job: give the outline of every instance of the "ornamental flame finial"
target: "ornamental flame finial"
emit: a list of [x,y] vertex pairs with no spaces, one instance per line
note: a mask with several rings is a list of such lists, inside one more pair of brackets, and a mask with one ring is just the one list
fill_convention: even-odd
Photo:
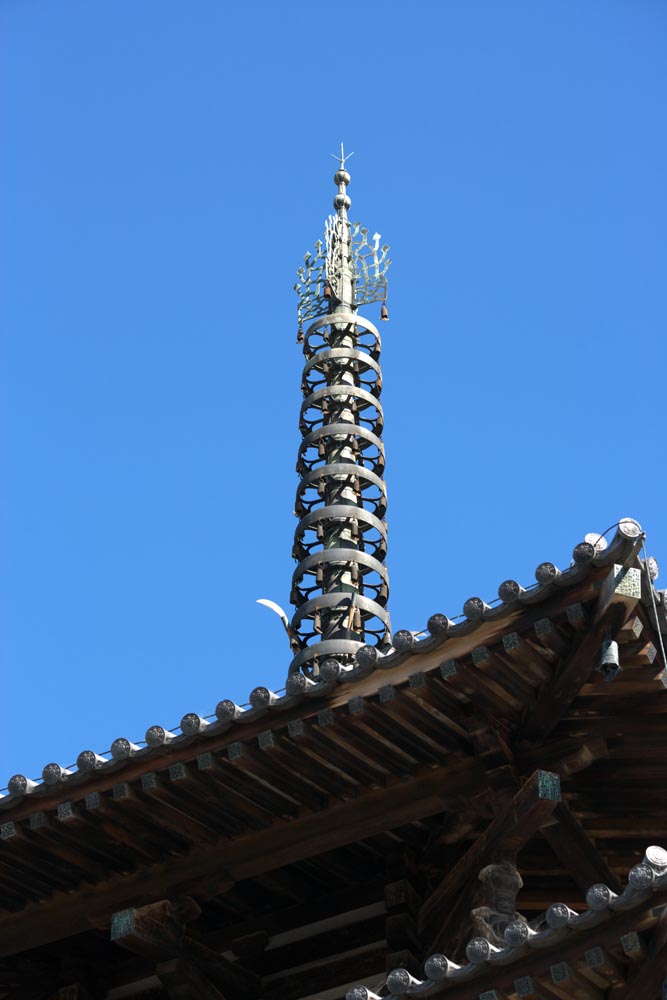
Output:
[[369,237],[369,231],[357,222],[349,223],[347,214],[352,204],[346,190],[351,178],[344,164],[354,153],[345,154],[342,142],[340,155],[331,154],[341,164],[333,177],[338,190],[333,203],[336,213],[325,220],[325,239],[316,241],[314,250],[304,254],[304,264],[297,271],[298,282],[293,286],[299,297],[298,315],[299,329],[307,322],[330,311],[332,297],[340,304],[352,308],[386,300],[387,293],[386,273],[392,261],[388,257],[389,245],[380,245],[381,237],[378,232]]
[[388,577],[384,561],[386,553],[386,492],[384,478],[383,414],[379,399],[381,389],[380,336],[374,325],[356,313],[359,305],[386,300],[387,245],[380,246],[380,235],[348,221],[350,176],[345,163],[353,154],[346,154],[342,143],[334,180],[338,190],[334,198],[335,213],[325,220],[325,239],[316,243],[314,252],[305,255],[295,288],[299,296],[299,338],[306,360],[302,380],[304,400],[300,411],[301,444],[296,468],[300,478],[294,511],[299,520],[292,553],[298,564],[293,575],[291,601],[296,606],[290,627],[298,648],[289,673],[304,672],[308,677],[333,676],[351,663],[360,647],[370,644],[382,646],[389,644]]

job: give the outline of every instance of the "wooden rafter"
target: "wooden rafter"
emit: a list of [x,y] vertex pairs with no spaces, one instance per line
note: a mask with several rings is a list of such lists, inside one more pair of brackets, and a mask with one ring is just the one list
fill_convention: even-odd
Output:
[[567,658],[563,660],[552,681],[545,685],[520,734],[519,741],[543,740],[556,726],[580,690],[599,665],[601,643],[607,635],[614,636],[621,630],[639,601],[639,594],[628,592],[634,589],[627,585],[630,573],[640,577],[640,570],[614,566],[603,581],[591,623]]
[[654,1000],[659,994],[661,985],[667,978],[667,906],[662,912],[656,926],[652,932],[648,948],[648,955],[643,960],[638,968],[628,980],[624,988],[614,994],[614,1000]]
[[165,988],[170,1000],[191,1000],[195,997],[199,1000],[225,1000],[224,994],[195,966],[184,958],[176,958],[160,963],[156,967],[156,974]]
[[599,882],[603,883],[616,892],[621,892],[621,885],[579,822],[564,803],[559,803],[554,812],[555,824],[543,829],[542,833],[563,865],[565,869],[584,892],[593,884]]
[[201,901],[215,897],[239,881],[327,851],[446,810],[462,795],[479,792],[485,785],[484,771],[478,761],[462,758],[437,768],[420,768],[409,782],[392,781],[384,788],[366,792],[354,800],[337,804],[322,812],[308,813],[289,823],[276,823],[272,827],[235,840],[221,839],[219,844],[201,845],[185,857],[174,857],[146,869],[73,894],[60,893],[37,905],[29,905],[20,912],[0,915],[0,954],[10,954],[86,930],[95,916],[131,905],[137,900],[153,901],[187,892]]

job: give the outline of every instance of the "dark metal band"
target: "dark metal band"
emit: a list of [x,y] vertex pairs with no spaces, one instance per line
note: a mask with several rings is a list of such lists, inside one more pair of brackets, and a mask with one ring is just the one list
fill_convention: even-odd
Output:
[[302,377],[303,401],[298,422],[303,436],[296,467],[300,478],[294,511],[299,519],[292,553],[299,562],[293,574],[291,600],[296,609],[291,624],[305,647],[295,656],[290,671],[301,670],[315,677],[318,662],[327,657],[349,663],[360,646],[383,640],[391,630],[386,608],[389,586],[385,564],[387,529],[383,519],[386,508],[386,490],[382,475],[384,468],[384,448],[381,438],[384,418],[379,399],[382,383],[379,361],[380,337],[374,325],[353,313],[341,310],[312,322],[304,338],[305,365]]

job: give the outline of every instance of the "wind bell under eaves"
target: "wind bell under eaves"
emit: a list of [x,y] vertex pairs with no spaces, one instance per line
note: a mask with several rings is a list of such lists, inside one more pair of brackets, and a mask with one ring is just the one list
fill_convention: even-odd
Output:
[[334,199],[335,213],[325,221],[325,239],[316,243],[314,252],[306,254],[295,287],[298,294],[299,339],[306,359],[301,382],[304,398],[300,413],[301,444],[296,468],[300,478],[294,512],[299,519],[292,553],[298,564],[293,574],[291,597],[295,610],[289,631],[295,653],[289,673],[301,672],[313,678],[332,673],[352,662],[358,649],[365,645],[389,645],[388,576],[384,562],[386,554],[386,490],[384,480],[383,412],[379,400],[381,389],[380,336],[376,327],[356,311],[362,305],[381,301],[381,318],[386,320],[386,278],[388,245],[380,246],[380,235],[348,221],[350,175],[341,143],[340,165],[333,178],[339,190]]

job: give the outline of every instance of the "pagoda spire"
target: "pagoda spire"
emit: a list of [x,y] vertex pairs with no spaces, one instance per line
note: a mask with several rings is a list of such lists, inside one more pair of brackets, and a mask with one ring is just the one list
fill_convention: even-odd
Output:
[[302,380],[303,401],[299,418],[302,437],[297,463],[299,482],[294,511],[299,521],[295,534],[293,554],[297,564],[292,581],[291,601],[295,608],[290,629],[298,649],[289,670],[317,678],[327,660],[326,674],[351,664],[360,646],[389,644],[388,576],[384,561],[386,553],[386,491],[384,480],[383,412],[379,400],[382,380],[379,362],[381,345],[378,329],[358,313],[359,306],[382,301],[382,318],[386,318],[386,272],[390,263],[387,245],[380,246],[380,235],[347,220],[351,202],[347,189],[351,179],[345,162],[354,154],[345,154],[342,142],[334,182],[338,190],[332,203],[336,212],[325,220],[325,236],[304,259],[295,288],[299,296],[299,336],[305,358]]

